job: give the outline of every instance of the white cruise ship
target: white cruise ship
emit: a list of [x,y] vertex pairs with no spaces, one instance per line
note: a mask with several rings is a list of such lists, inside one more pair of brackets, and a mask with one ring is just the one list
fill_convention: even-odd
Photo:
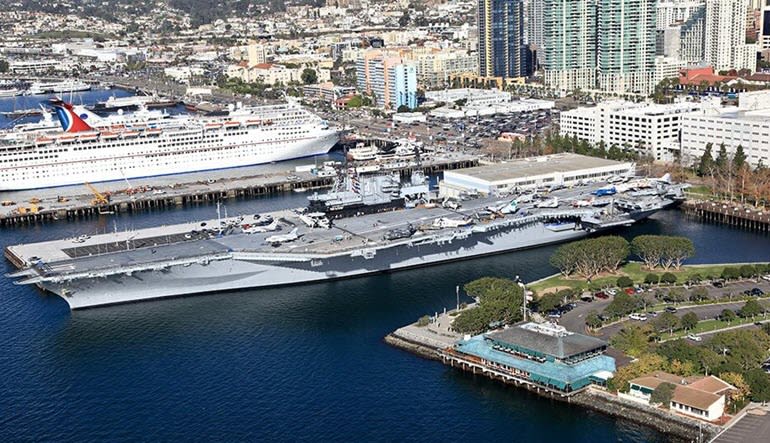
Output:
[[31,84],[26,94],[35,95],[54,93],[67,93],[72,92],[87,91],[92,88],[89,84],[76,80],[70,79],[65,80],[50,82],[35,82]]
[[10,137],[0,137],[0,191],[43,188],[97,182],[229,168],[260,164],[328,153],[338,140],[338,132],[319,117],[294,104],[288,104],[232,109],[227,116],[210,117],[188,116],[164,117],[148,113],[146,118],[139,118],[143,114],[121,116],[117,119],[100,119],[91,113],[83,112],[59,100],[52,101],[63,130],[51,131],[35,131]]

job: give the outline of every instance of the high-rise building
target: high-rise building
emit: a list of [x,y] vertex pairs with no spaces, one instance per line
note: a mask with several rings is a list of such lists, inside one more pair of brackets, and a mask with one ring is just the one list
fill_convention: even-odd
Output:
[[705,21],[705,4],[700,8],[693,10],[687,19],[679,26],[680,30],[680,48],[678,57],[685,64],[698,64],[702,62],[704,58],[704,43]]
[[761,0],[762,2],[760,10],[761,15],[760,22],[760,29],[758,43],[761,50],[770,49],[770,0]]
[[757,44],[746,44],[745,39],[747,22],[746,13],[750,0],[706,0],[704,61],[714,67],[716,71],[735,69],[743,69],[756,70]]
[[704,0],[660,0],[656,9],[656,26],[658,30],[663,30],[672,25],[684,23],[689,19],[691,15],[704,8]]
[[526,24],[525,28],[526,42],[531,48],[541,52],[544,45],[544,7],[547,0],[525,0],[526,10]]
[[547,85],[569,91],[576,89],[593,89],[596,85],[596,79],[595,74],[597,61],[596,56],[597,52],[596,41],[597,19],[596,0],[543,0],[543,38],[546,43],[544,55],[541,59],[544,71],[544,81]]
[[399,56],[386,51],[374,49],[364,52],[356,62],[357,80],[357,87],[359,91],[374,95],[375,105],[387,109],[395,110],[402,106],[406,106],[411,109],[417,107],[417,69],[415,63],[407,61]]
[[619,93],[632,92],[648,94],[654,89],[656,37],[656,0],[598,0],[597,57],[597,81],[600,89]]
[[478,0],[478,33],[479,75],[483,77],[495,77],[512,78],[526,76],[530,74],[528,51],[524,43],[524,9],[522,0]]

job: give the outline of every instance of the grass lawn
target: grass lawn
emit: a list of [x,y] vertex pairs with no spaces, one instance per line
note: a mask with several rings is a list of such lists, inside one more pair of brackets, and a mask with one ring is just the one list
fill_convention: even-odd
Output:
[[[666,272],[674,274],[677,278],[677,283],[682,283],[686,281],[696,274],[704,278],[707,276],[719,276],[725,267],[730,266],[737,266],[733,264],[705,265],[685,265],[679,270],[670,269],[667,271],[658,268],[653,271],[649,271],[643,268],[642,263],[638,262],[629,262],[621,267],[617,273],[613,274],[606,274],[592,279],[591,286],[600,287],[604,287],[615,286],[619,276],[627,276],[633,280],[635,284],[643,284],[645,276],[649,273],[653,273],[660,276]],[[547,293],[549,288],[562,287],[568,287],[580,290],[584,290],[588,288],[589,284],[584,278],[578,276],[565,278],[560,274],[558,274],[530,285],[529,288],[539,294]]]
[[673,335],[669,335],[665,333],[662,336],[663,341],[673,340],[684,337],[689,334],[697,334],[742,325],[751,324],[757,321],[763,321],[766,319],[760,315],[754,318],[738,318],[728,323],[728,322],[716,319],[700,320],[694,329],[687,331],[675,331]]

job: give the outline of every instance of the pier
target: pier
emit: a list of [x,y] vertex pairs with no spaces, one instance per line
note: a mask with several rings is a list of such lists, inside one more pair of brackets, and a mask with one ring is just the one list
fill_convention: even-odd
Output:
[[[321,177],[305,171],[288,170],[257,174],[259,167],[180,175],[175,183],[173,176],[169,176],[121,182],[99,183],[93,188],[106,199],[101,199],[85,186],[72,186],[39,190],[6,192],[0,193],[0,198],[3,202],[0,208],[0,227],[63,220],[76,220],[81,218],[125,212],[136,212],[223,201],[230,199],[247,199],[295,191],[300,192],[329,188],[333,183],[334,177]],[[442,171],[478,165],[478,158],[467,155],[453,154],[449,155],[438,155],[423,160],[420,166],[426,174],[435,174]],[[404,176],[415,170],[414,166],[389,169]]]
[[687,214],[706,222],[722,224],[740,228],[763,232],[770,232],[770,211],[759,209],[731,202],[719,202],[695,200],[687,200],[682,206],[682,210]]

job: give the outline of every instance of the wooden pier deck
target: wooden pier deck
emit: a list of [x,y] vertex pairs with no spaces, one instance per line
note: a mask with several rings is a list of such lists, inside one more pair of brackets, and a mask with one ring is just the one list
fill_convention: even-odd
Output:
[[723,224],[741,228],[765,232],[770,232],[770,210],[759,209],[732,202],[720,202],[696,200],[688,200],[682,204],[682,210],[689,215],[694,216],[704,221]]
[[[73,186],[32,191],[0,192],[0,200],[4,201],[4,206],[0,207],[0,227],[60,220],[75,220],[80,218],[122,212],[136,212],[243,198],[253,198],[299,190],[313,190],[327,188],[333,184],[334,177],[320,177],[309,172],[289,170],[255,174],[258,168],[248,175],[240,176],[236,173],[221,172],[201,175],[185,176],[187,181],[169,184],[170,176],[137,180],[130,192],[126,183],[116,182],[97,184],[96,188],[101,192],[110,196],[108,203],[96,204],[94,197],[85,186]],[[421,164],[425,174],[433,174],[446,170],[470,167],[478,164],[478,158],[465,155],[435,156]],[[414,167],[392,169],[404,175],[409,174]],[[211,180],[204,179],[203,175],[217,177]]]

